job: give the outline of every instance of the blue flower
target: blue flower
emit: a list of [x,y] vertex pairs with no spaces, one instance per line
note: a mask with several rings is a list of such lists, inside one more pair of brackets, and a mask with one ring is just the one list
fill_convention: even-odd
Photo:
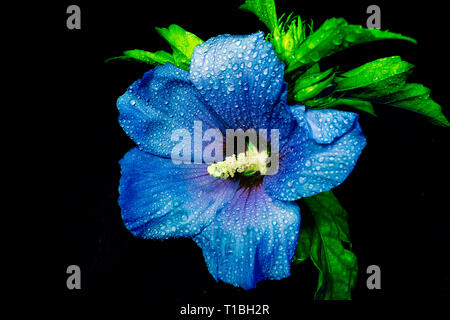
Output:
[[[254,288],[259,281],[266,279],[280,279],[289,276],[291,262],[297,243],[300,224],[300,210],[295,200],[330,190],[343,182],[352,170],[366,142],[358,122],[358,114],[334,110],[308,110],[303,106],[290,106],[286,105],[287,85],[283,80],[284,66],[278,59],[270,44],[264,40],[262,32],[250,35],[242,36],[223,35],[210,39],[196,48],[191,59],[190,71],[186,72],[170,64],[154,68],[133,84],[117,102],[120,113],[119,121],[124,130],[136,142],[137,147],[129,151],[120,162],[121,172],[119,203],[125,225],[135,236],[147,239],[163,239],[177,237],[191,237],[202,248],[207,267],[215,279],[246,289]],[[170,138],[175,129],[184,129],[194,134],[193,121],[201,121],[204,129],[217,128],[224,133],[226,129],[279,129],[279,171],[273,175],[246,176],[238,175],[232,179],[221,179],[208,174],[208,163],[189,163],[173,164],[170,153],[177,143]]]

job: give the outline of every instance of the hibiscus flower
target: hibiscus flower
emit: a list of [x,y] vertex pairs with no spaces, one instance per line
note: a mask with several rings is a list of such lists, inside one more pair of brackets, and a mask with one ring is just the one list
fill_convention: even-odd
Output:
[[[302,106],[287,106],[287,85],[284,81],[284,64],[279,61],[270,43],[264,40],[264,34],[260,33],[242,36],[223,35],[212,38],[197,46],[192,55],[189,73],[169,63],[152,69],[130,87],[117,103],[120,114],[119,121],[124,130],[136,142],[137,147],[129,151],[120,162],[121,172],[119,204],[126,227],[137,237],[158,240],[180,237],[190,237],[202,248],[207,267],[214,278],[245,289],[254,288],[259,281],[266,279],[281,279],[289,276],[291,263],[297,243],[300,225],[300,210],[296,200],[330,190],[344,181],[353,169],[366,141],[355,113],[327,109],[309,110]],[[235,154],[213,164],[202,160],[191,163],[173,161],[173,151],[179,142],[173,139],[173,133],[180,128],[195,136],[194,122],[201,122],[203,129],[215,129],[220,131],[224,140],[226,130],[277,130],[278,153],[273,149],[264,150],[248,143],[245,153]],[[279,164],[272,174],[266,174],[265,165],[270,156],[279,157]],[[195,152],[206,147],[209,142],[202,139],[199,145],[195,142],[189,159],[196,159]],[[266,139],[271,144],[275,139],[271,136]]]

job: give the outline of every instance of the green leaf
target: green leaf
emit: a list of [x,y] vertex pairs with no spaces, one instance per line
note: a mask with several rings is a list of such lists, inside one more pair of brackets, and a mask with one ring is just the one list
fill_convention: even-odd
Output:
[[422,97],[429,97],[430,93],[430,89],[420,84],[412,83],[407,83],[402,88],[391,94],[379,97],[378,100],[387,103],[391,103],[409,100],[413,98]]
[[373,106],[371,102],[357,99],[347,98],[339,98],[335,100],[334,101],[330,107],[332,108],[340,106],[345,106],[353,108],[360,111],[363,111],[370,114],[374,116],[376,116]]
[[301,213],[301,224],[297,247],[294,256],[293,260],[293,264],[298,264],[308,259],[310,256],[311,245],[314,233],[315,224],[310,212],[306,211]]
[[422,85],[414,83],[407,84],[406,80],[414,66],[397,56],[395,56],[376,60],[365,64],[335,77],[336,88],[334,92],[341,92],[345,98],[323,100],[309,101],[310,106],[333,107],[343,104],[354,108],[372,113],[373,107],[371,103],[363,100],[368,100],[397,107],[418,113],[428,118],[432,123],[442,126],[450,126],[450,124],[442,112],[442,107],[430,98],[430,90]]
[[343,109],[347,110],[349,108],[353,108],[359,111],[363,111],[372,115],[376,116],[373,106],[371,102],[358,99],[350,98],[344,98],[324,97],[317,99],[309,100],[303,103],[308,107],[315,109],[330,108]]
[[173,57],[170,53],[164,51],[150,52],[138,49],[128,50],[124,52],[124,56],[115,57],[107,59],[105,62],[118,59],[121,60],[133,60],[142,62],[153,65],[160,64],[164,64],[168,62],[175,64]]
[[[313,217],[314,225],[301,239],[300,245],[308,241],[308,234],[311,234],[310,238],[310,257],[313,262],[319,271],[319,278],[315,298],[321,300],[347,300],[351,299],[351,290],[354,286],[357,276],[358,269],[356,257],[354,253],[344,247],[343,242],[348,243],[351,248],[347,218],[348,214],[331,191],[319,194],[315,196],[302,199],[302,202],[306,207]],[[304,258],[306,250],[298,249],[300,260]]]
[[399,88],[403,87],[410,72],[414,66],[408,62],[402,61],[399,56],[394,56],[392,57],[382,58],[365,64],[342,74],[336,77],[335,81],[337,85],[336,91],[346,91],[358,89],[361,91],[352,93],[352,97],[367,99],[372,99],[390,94],[399,90]]
[[288,62],[288,66],[285,72],[291,72],[297,68],[314,64],[323,58],[345,49],[359,44],[386,39],[397,39],[404,40],[416,43],[414,39],[404,36],[400,34],[387,31],[383,31],[376,29],[367,29],[357,25],[350,25],[342,18],[333,18],[327,20],[300,45],[295,51],[295,56]]
[[[295,90],[296,91],[310,86],[322,81],[323,80],[329,76],[330,76],[333,71],[333,69],[331,68],[323,72],[320,72],[320,69],[317,69],[317,64],[312,67],[308,69],[305,73],[298,77],[294,84]],[[315,69],[317,71],[312,71]]]
[[190,60],[195,47],[204,42],[200,38],[193,34],[185,30],[177,25],[173,24],[166,28],[155,28],[160,35],[168,41],[173,51],[173,55],[176,65],[183,68],[185,70],[189,68]]
[[378,99],[380,102],[404,109],[410,111],[415,112],[428,118],[433,124],[441,126],[449,127],[450,123],[442,112],[441,106],[430,98],[430,90],[422,85],[421,84],[411,83],[412,84],[407,84],[395,93]]
[[272,32],[276,28],[277,24],[277,18],[275,2],[274,0],[245,0],[245,3],[240,6],[240,9],[254,13],[268,28]]
[[190,59],[187,58],[184,54],[179,51],[175,49],[173,51],[173,58],[175,63],[174,64],[180,68],[187,71],[189,70],[190,63]]
[[106,62],[117,59],[124,60],[134,60],[143,62],[154,65],[159,64],[164,64],[169,62],[182,69],[189,70],[190,60],[195,47],[203,42],[200,38],[177,25],[172,24],[167,28],[156,28],[159,34],[167,40],[173,50],[172,54],[164,51],[150,52],[138,49],[125,51],[124,56],[114,57],[106,60]]

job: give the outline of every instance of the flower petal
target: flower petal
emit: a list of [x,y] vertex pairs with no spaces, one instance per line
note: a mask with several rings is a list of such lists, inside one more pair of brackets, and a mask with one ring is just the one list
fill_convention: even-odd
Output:
[[366,143],[365,137],[358,122],[358,116],[352,113],[333,110],[317,110],[305,111],[304,107],[295,107],[293,111],[298,123],[298,127],[288,143],[280,152],[280,169],[276,175],[266,176],[264,180],[264,186],[270,194],[281,200],[288,201],[293,201],[303,197],[307,197],[330,190],[343,182],[352,171]]
[[232,201],[222,210],[218,214],[213,223],[206,228],[194,239],[202,249],[208,269],[215,279],[246,289],[254,288],[257,282],[266,279],[281,279],[290,275],[290,265],[297,244],[300,221],[299,206],[294,202],[285,202],[273,199],[261,188],[250,190],[242,188],[238,190]]
[[142,238],[161,239],[172,237],[184,237],[197,235],[206,225],[210,224],[216,212],[224,206],[233,196],[237,187],[237,183],[229,180],[223,180],[214,178],[207,173],[207,164],[185,164],[175,165],[171,160],[152,155],[135,148],[128,152],[120,162],[122,173],[119,190],[119,204],[122,210],[122,217],[126,226],[134,235]]
[[291,106],[291,111],[296,119],[301,119],[305,117],[309,127],[310,136],[318,143],[328,144],[334,142],[332,141],[347,133],[351,129],[358,117],[356,113],[330,109],[309,110],[305,111],[305,106]]
[[193,136],[194,121],[202,121],[202,129],[216,128],[223,130],[221,122],[213,116],[210,110],[206,107],[200,94],[190,81],[188,73],[168,63],[164,66],[160,66],[146,73],[143,78],[131,85],[125,94],[118,99],[117,104],[120,113],[119,122],[125,131],[137,144],[140,149],[157,155],[169,158],[173,149],[178,142],[171,139],[172,134],[178,129],[185,129]]
[[279,135],[288,134],[292,127],[292,118],[286,110],[286,99],[287,85],[283,80],[284,64],[279,61],[270,43],[264,40],[264,35],[262,32],[243,36],[221,35],[213,38],[196,47],[191,59],[190,76],[193,83],[199,89],[205,100],[214,111],[220,116],[228,129],[276,129],[283,130]]

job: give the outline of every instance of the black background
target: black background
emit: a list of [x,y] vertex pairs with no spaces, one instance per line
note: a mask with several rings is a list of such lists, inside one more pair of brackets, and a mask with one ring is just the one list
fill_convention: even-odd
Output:
[[[60,50],[61,64],[54,66],[62,73],[57,82],[64,98],[56,115],[64,125],[64,132],[54,137],[55,147],[63,152],[63,169],[57,173],[64,182],[64,235],[55,254],[62,258],[59,274],[58,295],[67,299],[113,297],[143,298],[153,308],[150,315],[165,311],[167,319],[174,318],[182,304],[216,305],[227,303],[269,303],[274,314],[297,311],[299,306],[312,304],[318,275],[311,261],[291,268],[291,277],[278,281],[264,281],[254,290],[246,291],[215,281],[207,270],[201,251],[191,239],[177,239],[160,242],[134,238],[124,227],[117,202],[120,173],[118,162],[134,144],[119,127],[116,100],[130,84],[141,77],[150,68],[144,64],[121,62],[103,63],[107,58],[120,55],[125,50],[137,48],[152,51],[170,48],[153,28],[177,24],[205,40],[221,33],[244,34],[267,29],[252,14],[237,10],[241,1],[125,1],[120,3],[76,1],[64,1],[52,8],[58,13],[56,42]],[[360,269],[358,280],[352,296],[355,303],[377,303],[408,300],[449,300],[449,219],[448,215],[449,177],[447,149],[449,144],[448,129],[434,126],[416,114],[388,107],[377,106],[378,119],[364,114],[359,119],[368,142],[353,173],[335,192],[348,212],[353,248],[358,258]],[[377,58],[398,55],[417,66],[409,82],[419,82],[432,89],[432,97],[443,106],[448,119],[448,83],[445,79],[448,51],[445,47],[448,29],[444,7],[436,1],[426,1],[416,5],[405,1],[281,1],[277,4],[278,14],[294,11],[306,21],[313,18],[315,29],[328,17],[345,17],[350,23],[366,25],[366,9],[371,3],[380,5],[382,28],[416,38],[418,46],[400,41],[384,41],[358,46],[323,61],[327,64],[339,63],[348,69]],[[68,291],[65,282],[67,265],[78,264],[82,271],[82,291]],[[75,3],[81,7],[81,30],[67,30],[66,25],[66,7]],[[381,267],[381,290],[367,290],[365,269],[372,263]]]

